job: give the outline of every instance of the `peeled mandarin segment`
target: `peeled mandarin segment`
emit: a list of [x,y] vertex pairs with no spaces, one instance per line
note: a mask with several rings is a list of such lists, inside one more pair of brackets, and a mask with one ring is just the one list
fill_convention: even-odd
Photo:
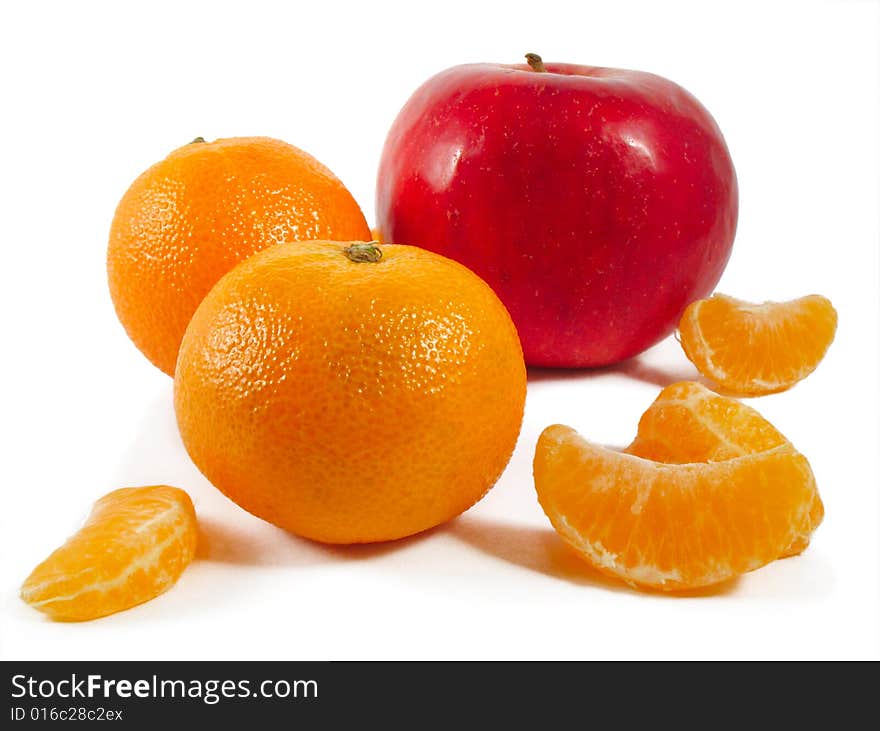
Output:
[[721,461],[767,450],[788,443],[787,439],[754,409],[734,399],[722,396],[695,382],[685,381],[665,387],[640,419],[637,436],[626,452],[643,458],[668,463],[679,463]]
[[191,500],[183,490],[166,485],[117,489],[97,501],[83,527],[36,567],[21,587],[21,598],[31,606],[56,620],[77,621],[93,619],[127,609],[156,597],[171,587],[194,557],[197,539],[196,517]]
[[[719,395],[696,382],[680,382],[665,387],[640,419],[637,436],[626,452],[645,459],[667,463],[716,462],[766,451],[784,445],[790,445],[789,441],[754,409],[736,400]],[[810,536],[823,520],[824,510],[820,495],[816,492],[810,514],[811,518],[807,532],[798,536],[781,556],[789,556],[801,553],[809,544]]]
[[755,304],[741,301],[725,295],[716,295],[711,298],[694,302],[685,310],[679,325],[680,341],[687,356],[702,373],[732,393],[746,395],[762,395],[786,390],[811,373],[823,358],[835,335],[837,324],[837,313],[828,299],[819,295],[811,295],[787,302]]
[[590,444],[569,427],[557,425],[546,428],[539,439],[534,460],[534,478],[539,501],[554,527],[576,552],[599,570],[635,586],[670,591],[711,585],[760,567],[778,558],[800,536],[808,533],[816,486],[807,460],[787,444],[760,453],[712,463],[671,465],[653,462]]

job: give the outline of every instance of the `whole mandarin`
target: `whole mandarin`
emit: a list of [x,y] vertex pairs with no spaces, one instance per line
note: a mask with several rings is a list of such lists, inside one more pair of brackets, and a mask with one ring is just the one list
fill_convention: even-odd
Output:
[[213,484],[245,510],[303,537],[330,543],[355,543],[391,540],[414,534],[450,520],[478,501],[498,479],[510,457],[521,426],[527,377],[517,333],[507,312],[489,286],[462,265],[440,256],[411,246],[318,241],[273,247],[250,258],[221,279],[200,305],[183,337],[175,380],[175,407],[182,440],[195,463]]
[[339,179],[310,155],[285,142],[264,137],[244,137],[205,142],[200,138],[178,149],[137,178],[119,202],[111,227],[107,259],[109,287],[116,312],[130,338],[149,360],[169,375],[173,375],[180,341],[193,312],[213,285],[231,268],[259,250],[278,243],[319,238],[344,240],[369,237],[369,229],[359,206]]

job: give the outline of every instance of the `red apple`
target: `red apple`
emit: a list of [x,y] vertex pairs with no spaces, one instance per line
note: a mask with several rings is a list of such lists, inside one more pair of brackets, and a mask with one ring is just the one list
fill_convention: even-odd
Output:
[[685,90],[665,78],[642,72],[542,62],[530,53],[528,65],[471,64],[454,67],[431,78],[411,96],[391,128],[382,156],[377,185],[377,222],[385,241],[418,245],[460,261],[486,280],[507,306],[517,326],[528,364],[556,367],[602,366],[633,356],[672,332],[685,306],[713,290],[729,257],[736,228],[738,195],[735,173],[722,133],[706,109]]

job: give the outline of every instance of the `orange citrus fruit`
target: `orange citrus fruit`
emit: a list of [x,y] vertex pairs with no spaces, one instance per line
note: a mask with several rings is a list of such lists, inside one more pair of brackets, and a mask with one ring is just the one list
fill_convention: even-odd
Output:
[[173,585],[194,556],[197,539],[196,517],[191,500],[184,491],[167,485],[117,489],[96,501],[84,526],[34,569],[21,588],[21,598],[27,603],[55,620],[70,621],[90,620],[124,610],[154,598]]
[[835,335],[837,324],[837,313],[828,299],[819,295],[812,295],[786,302],[749,303],[721,294],[694,302],[686,308],[679,325],[680,340],[685,353],[701,373],[731,393],[756,396],[786,390],[811,373],[823,358]]
[[273,247],[245,261],[222,279],[199,306],[183,338],[175,380],[175,405],[180,433],[193,461],[216,487],[247,511],[301,536],[329,543],[361,543],[401,538],[447,521],[478,501],[499,477],[515,445],[523,412],[527,376],[518,337],[508,313],[491,289],[467,268],[441,256],[411,246],[319,241]]
[[788,444],[719,462],[664,464],[591,444],[567,426],[554,425],[545,429],[538,441],[534,462],[534,475],[539,501],[556,530],[579,555],[601,571],[635,586],[670,591],[712,585],[776,560],[811,525],[810,509],[817,489],[808,461]]
[[[696,382],[679,382],[664,388],[641,418],[636,438],[626,451],[642,458],[667,463],[716,462],[766,451],[790,443],[780,432],[754,409],[736,400],[719,395]],[[797,536],[781,555],[788,556],[800,553],[809,545],[810,537],[824,517],[824,507],[817,490],[810,508],[810,520],[805,532]]]
[[256,252],[277,243],[320,238],[345,240],[369,237],[369,229],[360,208],[340,180],[310,155],[282,141],[257,136],[204,142],[201,138],[180,148],[137,178],[119,202],[111,227],[107,260],[109,285],[116,312],[130,338],[152,363],[173,376],[180,340],[195,309],[213,285],[236,264]]

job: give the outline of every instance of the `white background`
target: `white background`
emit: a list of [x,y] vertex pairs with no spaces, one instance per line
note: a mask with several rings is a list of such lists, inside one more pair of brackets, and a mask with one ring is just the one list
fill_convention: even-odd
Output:
[[[3,3],[0,20],[2,84],[2,288],[3,478],[0,654],[5,658],[846,658],[878,656],[878,123],[878,4],[874,2],[647,3],[529,2],[357,3],[259,3]],[[181,447],[173,419],[170,379],[148,364],[126,337],[111,308],[103,263],[108,229],[116,202],[139,172],[194,136],[271,135],[303,147],[331,167],[348,185],[372,222],[374,177],[383,138],[396,112],[419,83],[447,66],[470,61],[519,62],[525,51],[539,51],[545,59],[650,70],[682,83],[710,109],[724,131],[740,178],[741,218],[734,253],[719,290],[747,299],[784,299],[818,291],[830,297],[841,315],[837,339],[819,370],[794,390],[752,402],[810,458],[825,502],[827,517],[805,555],[771,565],[711,594],[681,598],[644,595],[592,574],[555,536],[536,502],[529,466],[537,435],[547,423],[567,422],[595,441],[624,445],[661,385],[696,374],[672,339],[620,370],[532,374],[521,439],[508,470],[487,499],[450,525],[396,544],[346,549],[322,547],[285,534],[235,508],[201,477]],[[53,624],[17,600],[17,588],[30,569],[77,527],[94,498],[120,485],[177,484],[193,496],[205,533],[201,556],[168,594],[133,610],[87,624]]]

